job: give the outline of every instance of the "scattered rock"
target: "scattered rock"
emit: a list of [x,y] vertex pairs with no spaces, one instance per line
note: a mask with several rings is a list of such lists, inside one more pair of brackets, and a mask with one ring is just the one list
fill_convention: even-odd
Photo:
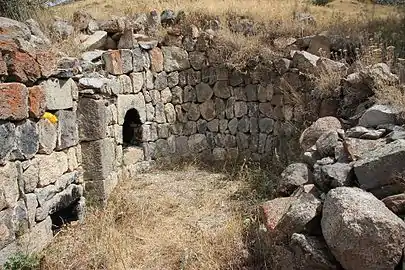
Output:
[[377,127],[378,125],[389,124],[395,124],[396,122],[396,116],[399,112],[393,108],[393,107],[385,105],[375,105],[370,108],[364,112],[364,114],[360,117],[359,121],[359,125],[365,127]]
[[398,264],[401,259],[404,246],[405,227],[405,223],[393,213],[380,201],[371,194],[360,189],[356,188],[341,187],[331,190],[327,195],[324,204],[321,224],[322,226],[322,232],[328,246],[332,253],[343,267],[345,269],[361,270],[378,269],[394,269]]
[[303,150],[306,150],[316,143],[320,136],[324,134],[334,130],[341,129],[342,127],[340,122],[338,119],[334,117],[328,116],[329,117],[324,117],[319,119],[306,129],[305,129],[300,138],[300,144]]
[[298,187],[310,183],[312,180],[312,173],[309,169],[307,165],[303,163],[293,163],[288,166],[281,174],[281,178],[277,186],[277,193],[284,196],[288,196],[292,194]]

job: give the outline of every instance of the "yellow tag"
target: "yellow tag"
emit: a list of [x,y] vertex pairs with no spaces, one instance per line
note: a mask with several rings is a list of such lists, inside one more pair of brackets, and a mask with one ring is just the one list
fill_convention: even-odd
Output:
[[45,112],[43,116],[42,117],[42,118],[47,119],[52,123],[54,124],[58,122],[58,120],[57,116],[51,113],[47,112]]

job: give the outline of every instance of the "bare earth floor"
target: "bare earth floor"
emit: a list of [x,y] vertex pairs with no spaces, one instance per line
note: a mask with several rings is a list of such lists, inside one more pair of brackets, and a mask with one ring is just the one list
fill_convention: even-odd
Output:
[[244,266],[248,255],[244,242],[245,232],[242,211],[244,202],[235,198],[246,185],[243,181],[231,180],[222,174],[215,174],[191,168],[180,171],[158,171],[142,174],[134,179],[123,181],[116,189],[106,209],[89,211],[85,225],[69,225],[57,236],[56,241],[44,252],[43,269],[248,269]]

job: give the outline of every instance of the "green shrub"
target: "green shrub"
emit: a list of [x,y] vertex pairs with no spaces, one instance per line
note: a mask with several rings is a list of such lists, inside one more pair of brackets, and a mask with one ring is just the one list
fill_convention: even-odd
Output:
[[21,252],[19,252],[8,258],[8,259],[4,266],[4,270],[35,270],[39,269],[40,263],[40,262],[39,258],[35,255],[31,255],[25,254]]

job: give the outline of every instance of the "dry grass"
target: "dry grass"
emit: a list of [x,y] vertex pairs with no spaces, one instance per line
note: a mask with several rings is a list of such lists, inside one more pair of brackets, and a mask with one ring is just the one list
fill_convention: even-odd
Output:
[[246,241],[246,219],[244,215],[244,200],[237,200],[239,192],[245,188],[245,182],[236,180],[231,181],[222,174],[209,173],[190,168],[183,172],[170,171],[157,171],[141,175],[136,179],[124,181],[115,191],[105,210],[92,210],[83,226],[68,226],[58,235],[56,240],[44,253],[42,269],[192,269],[248,269],[244,265],[248,256]]

